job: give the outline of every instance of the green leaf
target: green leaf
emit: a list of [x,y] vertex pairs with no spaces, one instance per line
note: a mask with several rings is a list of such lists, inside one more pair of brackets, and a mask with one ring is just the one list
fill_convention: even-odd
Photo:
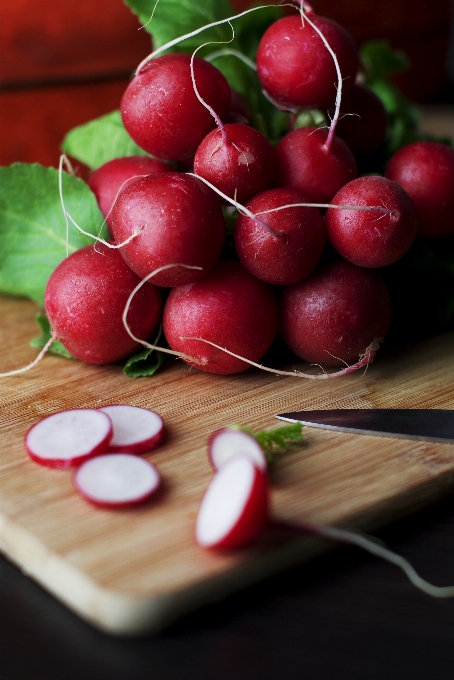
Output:
[[[159,48],[171,41],[206,25],[234,15],[234,11],[228,0],[160,0],[150,21],[157,0],[125,0],[125,4],[138,16],[139,20],[147,31],[152,34],[154,49]],[[172,47],[172,51],[190,52],[203,43],[211,41],[218,41],[222,42],[230,40],[232,36],[232,32],[228,24],[223,24],[207,30],[198,35]]]
[[[153,376],[163,363],[166,357],[165,353],[147,348],[143,348],[127,360],[123,370],[126,375],[130,377],[146,377]],[[162,325],[157,336],[151,344],[156,345],[159,343],[162,333]]]
[[365,68],[367,77],[371,79],[380,79],[387,80],[393,75],[407,71],[410,67],[410,62],[404,52],[393,49],[387,40],[378,39],[367,41],[362,44],[359,51],[361,61]]
[[299,442],[303,440],[302,423],[294,423],[289,425],[268,430],[262,430],[255,433],[250,427],[239,425],[232,425],[231,428],[243,431],[256,439],[266,456],[268,464],[274,464],[274,453],[282,453],[289,450],[289,442]]
[[264,430],[260,431],[254,435],[257,440],[265,452],[271,451],[276,448],[282,450],[287,450],[289,441],[299,442],[303,440],[302,426],[301,422],[288,425],[270,430]]
[[119,157],[135,155],[149,155],[140,148],[131,138],[124,128],[119,109],[108,114],[72,129],[63,140],[62,149],[65,153],[88,166],[92,170],[97,168],[109,161]]
[[[66,256],[66,224],[59,198],[59,174],[57,170],[36,164],[18,164],[0,168],[0,292],[30,298],[42,305],[47,282],[54,269]],[[94,195],[84,181],[62,172],[62,187],[66,209],[81,228],[92,234],[99,234],[103,219]],[[68,250],[69,254],[88,244],[93,243],[93,239],[81,233],[70,222],[69,228]]]
[[[43,314],[38,314],[36,319],[41,329],[42,334],[40,337],[34,338],[30,341],[30,346],[42,349],[51,338],[51,330],[48,318]],[[60,341],[56,340],[50,346],[48,350],[49,353],[61,356],[70,359],[75,359],[65,347],[64,347]]]

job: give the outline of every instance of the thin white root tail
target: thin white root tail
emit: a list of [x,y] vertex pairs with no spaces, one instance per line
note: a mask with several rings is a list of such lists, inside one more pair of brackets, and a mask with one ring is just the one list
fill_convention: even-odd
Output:
[[181,267],[187,269],[202,270],[202,267],[183,264],[181,263],[174,263],[170,264],[164,265],[154,270],[141,280],[130,294],[125,306],[122,317],[122,321],[125,329],[130,337],[136,342],[140,344],[147,349],[159,351],[168,354],[172,355],[195,364],[201,364],[202,362],[196,358],[192,357],[183,353],[149,343],[146,341],[135,336],[129,326],[127,321],[127,317],[132,300],[141,287],[157,274],[170,268]]
[[454,597],[454,586],[448,586],[442,587],[433,585],[421,577],[410,563],[406,559],[382,545],[378,543],[372,538],[350,530],[335,527],[319,525],[303,522],[298,522],[293,525],[292,522],[288,525],[307,532],[316,535],[332,540],[357,546],[372,554],[385,560],[400,568],[406,575],[410,581],[414,586],[432,597],[441,598],[445,598]]
[[57,338],[52,332],[52,335],[41,350],[35,359],[31,363],[24,367],[0,374],[1,378],[5,377],[9,377],[21,374],[26,372],[30,370],[36,366],[43,358],[49,349],[53,342],[57,340]]
[[252,361],[233,352],[215,343],[200,337],[191,337],[181,336],[181,340],[199,341],[207,344],[245,362],[250,365],[264,371],[269,372],[281,376],[288,376],[313,380],[334,378],[344,376],[361,368],[366,367],[372,362],[375,357],[379,344],[379,340],[375,339],[368,347],[365,352],[355,364],[349,365],[338,371],[331,373],[309,374],[297,371],[284,371],[268,367]]

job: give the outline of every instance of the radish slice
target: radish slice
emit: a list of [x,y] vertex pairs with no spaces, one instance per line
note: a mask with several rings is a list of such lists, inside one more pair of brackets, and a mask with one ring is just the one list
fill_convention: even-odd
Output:
[[116,508],[139,504],[149,499],[159,488],[161,479],[157,468],[146,460],[130,453],[113,453],[101,455],[87,461],[79,467],[74,476],[74,485],[81,495],[97,506],[108,508]]
[[106,451],[113,432],[112,423],[108,415],[96,409],[72,409],[53,414],[45,418],[30,428],[25,437],[25,445],[28,453],[35,462],[53,468],[66,468],[77,465],[89,458]]
[[163,420],[156,412],[143,408],[127,405],[118,404],[106,406],[99,409],[111,418],[113,425],[113,436],[109,444],[108,452],[127,452],[136,454],[140,454],[148,452],[155,448],[161,441],[163,433]]
[[248,456],[239,455],[225,462],[215,475],[202,500],[199,510],[196,524],[195,535],[197,543],[203,548],[235,548],[243,546],[252,542],[267,523],[268,515],[268,499],[267,478],[263,471],[256,466]]
[[209,437],[208,444],[208,456],[210,463],[215,471],[219,469],[223,464],[234,456],[240,453],[244,455],[249,456],[252,460],[261,470],[266,471],[268,466],[266,457],[261,447],[256,439],[252,436],[243,431],[227,427],[216,431]]

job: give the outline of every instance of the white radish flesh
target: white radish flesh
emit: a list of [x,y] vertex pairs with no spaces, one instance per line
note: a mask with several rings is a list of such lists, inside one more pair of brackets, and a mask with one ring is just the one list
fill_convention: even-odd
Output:
[[263,471],[256,466],[248,456],[237,455],[222,466],[215,475],[202,500],[199,510],[196,524],[195,535],[197,543],[203,548],[234,548],[241,547],[250,543],[257,537],[268,521],[268,501],[267,478]]
[[160,475],[156,467],[144,459],[133,454],[123,453],[112,453],[102,455],[87,461],[79,467],[74,476],[74,485],[81,495],[94,504],[101,507],[124,507],[130,505],[136,505],[146,501],[156,492],[160,485]]
[[267,467],[267,460],[262,448],[254,437],[243,431],[236,429],[227,427],[216,431],[210,437],[208,441],[208,455],[210,463],[215,471],[219,469],[223,464],[234,456],[238,454],[249,456],[252,460],[261,470],[266,471]]
[[112,423],[108,415],[96,409],[72,409],[53,414],[45,418],[30,428],[25,437],[25,445],[28,453],[34,461],[52,468],[66,468],[77,465],[90,458],[106,451],[113,432]]
[[153,411],[143,408],[128,405],[116,404],[100,408],[99,410],[105,413],[111,418],[113,425],[113,435],[108,448],[109,452],[125,452],[137,454],[145,453],[151,451],[160,443],[163,433],[163,421],[160,415]]

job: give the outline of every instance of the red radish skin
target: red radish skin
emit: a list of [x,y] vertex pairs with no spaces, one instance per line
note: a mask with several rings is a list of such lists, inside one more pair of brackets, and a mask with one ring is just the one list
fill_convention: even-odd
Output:
[[253,542],[268,522],[268,486],[266,474],[255,465],[249,457],[238,455],[223,464],[211,482],[202,500],[197,517],[195,536],[198,546],[209,549],[229,549],[243,547]]
[[[259,214],[260,222],[254,220],[241,213],[237,219],[234,232],[235,249],[242,263],[256,277],[271,284],[286,285],[298,282],[310,274],[319,261],[323,253],[326,240],[326,229],[321,213],[317,208],[293,207],[263,214],[259,213],[287,205],[310,202],[308,198],[295,190],[279,188],[266,191],[254,197],[246,206],[253,214]],[[269,231],[264,227],[263,222],[270,227]]]
[[25,437],[25,447],[32,460],[46,467],[64,469],[78,465],[90,458],[105,452],[113,433],[112,423],[108,415],[95,409],[73,409],[56,413],[43,419],[30,428]]
[[276,167],[275,151],[265,136],[253,128],[246,125],[236,124],[226,124],[222,130],[218,129],[211,132],[206,136],[197,149],[194,159],[194,172],[208,181],[225,194],[241,203],[245,202],[268,187],[274,178]]
[[107,224],[111,224],[111,212],[119,191],[124,189],[142,176],[151,174],[169,172],[173,170],[171,165],[162,161],[146,156],[130,156],[128,157],[116,158],[104,164],[92,172],[88,178],[87,182],[96,197],[100,209],[106,219]]
[[383,103],[375,93],[364,85],[358,83],[342,97],[340,116],[336,126],[336,135],[344,141],[355,155],[361,156],[375,153],[381,149],[385,141],[387,122],[387,115]]
[[396,152],[390,160],[386,169],[386,177],[398,183],[410,196],[415,206],[418,223],[418,236],[429,238],[437,238],[454,234],[454,150],[440,143],[431,141],[422,141],[406,145]]
[[226,427],[213,432],[208,439],[208,457],[213,470],[217,471],[228,461],[239,454],[249,457],[260,470],[266,472],[268,465],[266,457],[264,452],[257,440],[251,435],[241,430],[230,427]]
[[225,237],[225,225],[220,203],[216,194],[201,181],[182,173],[172,172],[159,175],[151,175],[136,182],[121,193],[114,207],[111,230],[117,243],[122,243],[138,229],[140,234],[121,249],[122,256],[134,272],[141,278],[162,266],[181,263],[200,267],[201,271],[174,267],[158,273],[152,280],[155,285],[169,287],[184,285],[199,279],[213,267],[220,255]]
[[[272,100],[286,108],[328,108],[334,105],[338,78],[333,58],[315,29],[306,21],[303,27],[301,15],[292,15],[275,21],[263,35],[259,43],[256,60],[258,77],[265,91]],[[348,32],[337,23],[326,18],[310,14],[311,21],[323,34],[338,60],[345,93],[354,85],[358,66],[358,54],[353,40]]]
[[110,416],[113,426],[113,435],[108,448],[108,452],[124,452],[138,455],[150,452],[158,446],[162,439],[164,428],[163,420],[159,414],[151,410],[134,406],[119,404],[103,406],[100,410]]
[[149,500],[159,489],[161,482],[161,475],[155,466],[146,460],[135,455],[127,453],[112,453],[102,455],[87,461],[80,466],[74,475],[73,482],[76,489],[84,498],[98,507],[109,509],[120,509],[141,504]]
[[[192,158],[201,141],[216,124],[212,115],[198,99],[194,91],[190,67],[191,55],[179,53],[172,53],[157,58],[148,63],[133,79],[124,93],[121,103],[121,114],[124,125],[129,134],[140,147],[155,157],[166,160],[182,161]],[[215,110],[220,119],[226,119],[230,105],[230,88],[224,76],[213,65],[195,56],[194,61],[194,74],[198,91],[203,100]]]
[[324,366],[335,366],[354,363],[366,352],[375,339],[383,339],[389,327],[391,318],[391,303],[388,291],[382,278],[377,271],[362,268],[343,260],[336,260],[315,271],[305,280],[284,289],[281,300],[281,333],[284,341],[293,352],[306,361]]
[[344,141],[335,136],[327,149],[328,130],[305,126],[293,131],[284,136],[276,148],[278,163],[277,177],[276,184],[281,187],[290,188],[301,191],[314,203],[326,203],[330,201],[341,187],[358,176],[358,169],[356,161],[351,151]]
[[[98,243],[78,250],[61,262],[51,275],[45,291],[45,309],[54,334],[74,357],[87,363],[100,364],[113,363],[125,358],[142,346],[133,340],[126,331],[122,319],[123,311],[130,295],[140,280],[127,265],[118,251]],[[159,290],[147,282],[134,296],[128,314],[128,322],[136,337],[147,339],[155,333],[161,320],[162,304]]]
[[200,370],[220,374],[234,374],[245,370],[250,367],[246,362],[198,340],[200,338],[213,342],[251,361],[259,361],[269,349],[277,333],[278,319],[277,300],[271,287],[250,274],[241,263],[232,261],[220,261],[208,275],[196,283],[174,288],[170,293],[164,308],[163,326],[166,339],[172,349],[195,359],[194,366]]
[[332,208],[328,209],[326,219],[328,238],[338,253],[354,264],[369,268],[387,267],[397,261],[409,250],[416,236],[417,224],[414,208],[410,197],[398,184],[386,178],[377,176],[365,176],[356,179],[344,186],[334,197],[332,201],[333,205],[358,206],[377,206],[391,212],[387,213],[375,211],[339,209]]

